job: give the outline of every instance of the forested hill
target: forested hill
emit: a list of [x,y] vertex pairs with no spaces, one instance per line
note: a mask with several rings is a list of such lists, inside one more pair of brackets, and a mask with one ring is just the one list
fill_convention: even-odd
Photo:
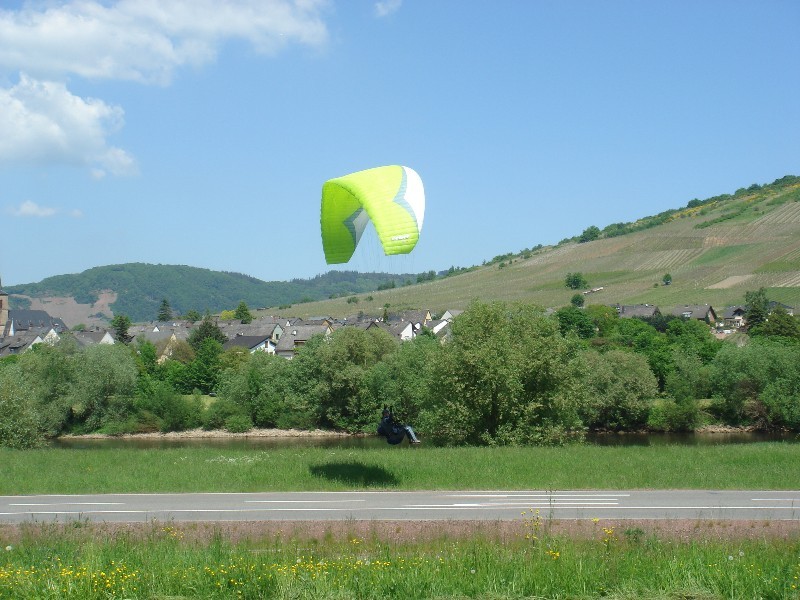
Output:
[[12,308],[28,306],[29,302],[13,295],[18,295],[41,299],[71,297],[79,304],[94,305],[103,291],[116,292],[116,300],[110,307],[114,314],[125,314],[135,321],[155,320],[162,300],[166,298],[175,314],[183,314],[190,310],[218,312],[227,309],[234,309],[243,299],[250,308],[273,307],[370,291],[388,285],[416,279],[415,275],[394,275],[382,273],[359,273],[351,271],[333,271],[308,279],[296,279],[286,282],[267,282],[239,273],[221,272],[187,266],[130,263],[92,268],[78,274],[53,276],[36,283],[5,287],[5,291],[11,295]]

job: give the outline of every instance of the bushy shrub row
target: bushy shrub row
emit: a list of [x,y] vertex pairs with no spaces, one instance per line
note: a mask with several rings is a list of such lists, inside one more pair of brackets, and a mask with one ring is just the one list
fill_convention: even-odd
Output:
[[[0,446],[26,447],[62,433],[170,431],[201,427],[241,432],[253,427],[322,428],[356,432],[374,432],[380,406],[392,404],[397,415],[431,438],[447,444],[552,444],[579,437],[585,430],[692,430],[701,420],[800,430],[800,347],[790,339],[759,336],[743,347],[716,341],[704,323],[677,319],[653,325],[634,319],[619,319],[612,308],[595,306],[550,315],[531,305],[477,302],[453,321],[446,342],[424,330],[411,342],[399,343],[383,329],[341,328],[327,338],[314,337],[290,360],[261,353],[225,352],[213,337],[198,343],[196,352],[179,353],[159,364],[154,346],[143,341],[81,349],[67,338],[52,347],[42,344],[18,357],[0,362]],[[575,314],[595,328],[577,327]]]

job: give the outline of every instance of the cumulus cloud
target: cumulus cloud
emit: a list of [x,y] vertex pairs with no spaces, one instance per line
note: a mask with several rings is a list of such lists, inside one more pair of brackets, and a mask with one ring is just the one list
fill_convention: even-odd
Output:
[[168,83],[175,69],[187,65],[203,65],[214,59],[221,44],[230,39],[246,40],[260,52],[273,53],[290,42],[319,46],[327,40],[327,30],[321,16],[325,2],[321,0],[240,0],[236,1],[202,0],[124,0],[111,4],[88,0],[76,0],[57,4],[33,5],[17,10],[0,10],[0,68],[22,70],[36,77],[51,78],[57,75],[78,75],[86,78],[128,80],[152,83]]
[[122,0],[115,2],[92,0],[57,0],[24,4],[20,9],[0,9],[0,75],[19,75],[19,84],[0,89],[0,163],[12,161],[57,162],[89,166],[93,178],[136,172],[135,160],[124,150],[108,145],[107,136],[122,127],[124,110],[98,99],[77,97],[68,90],[65,82],[75,77],[168,85],[176,69],[187,66],[201,66],[214,60],[220,47],[228,40],[244,40],[260,53],[273,54],[289,43],[320,45],[327,41],[327,29],[321,17],[328,0]]
[[[16,217],[23,217],[46,218],[55,216],[60,213],[65,212],[55,208],[42,206],[32,201],[24,201],[17,207],[8,208],[7,212]],[[71,209],[65,213],[72,218],[80,218],[84,214],[78,209]]]
[[10,209],[10,213],[14,216],[21,217],[37,217],[41,218],[54,216],[57,212],[57,209],[40,206],[31,201],[24,201],[19,207]]
[[402,0],[380,0],[375,3],[375,13],[380,19],[394,13],[400,8],[402,4]]
[[120,107],[111,106],[98,99],[84,99],[70,93],[63,83],[34,80],[23,74],[18,84],[9,89],[0,89],[0,163],[24,162],[41,164],[54,162],[89,166],[98,171],[121,175],[135,173],[136,167],[134,159],[123,150],[108,145],[106,137],[122,126],[124,113]]

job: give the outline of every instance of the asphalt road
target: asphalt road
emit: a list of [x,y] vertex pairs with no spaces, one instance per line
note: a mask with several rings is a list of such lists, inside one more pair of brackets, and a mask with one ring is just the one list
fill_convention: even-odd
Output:
[[197,521],[352,520],[519,520],[522,511],[538,509],[543,517],[558,519],[703,519],[726,520],[800,520],[800,491],[709,491],[705,490],[611,491],[418,491],[251,493],[132,494],[0,496],[0,523],[64,521],[83,519],[100,522]]

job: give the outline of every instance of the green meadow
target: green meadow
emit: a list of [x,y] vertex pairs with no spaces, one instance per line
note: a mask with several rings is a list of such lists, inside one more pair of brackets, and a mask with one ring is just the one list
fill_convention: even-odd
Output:
[[769,442],[764,443],[697,446],[609,447],[582,445],[559,447],[505,447],[487,448],[387,447],[383,449],[345,449],[299,448],[267,450],[242,450],[203,448],[180,448],[149,450],[125,449],[68,449],[0,450],[0,495],[41,494],[293,491],[378,489],[416,490],[436,489],[797,489],[800,484],[800,443]]

